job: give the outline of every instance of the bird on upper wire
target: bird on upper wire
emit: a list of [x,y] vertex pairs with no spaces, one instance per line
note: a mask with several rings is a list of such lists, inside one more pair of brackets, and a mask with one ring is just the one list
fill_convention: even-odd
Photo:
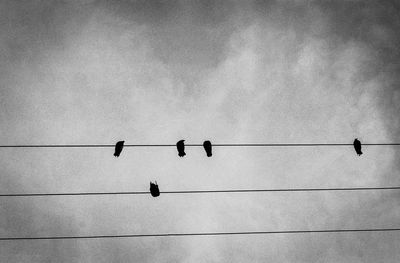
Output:
[[356,138],[353,143],[354,147],[354,148],[356,152],[359,156],[363,154],[361,150],[362,146],[361,147],[361,142],[357,139],[359,138]]
[[124,146],[124,141],[118,141],[115,146],[115,150],[114,155],[115,157],[119,157],[121,153]]
[[203,142],[203,146],[205,151],[206,151],[207,157],[211,157],[212,155],[212,145],[210,141],[208,140],[207,140]]
[[155,181],[155,183],[150,182],[150,192],[153,197],[158,197],[160,194],[159,188],[157,184],[157,181]]
[[186,140],[181,140],[176,143],[178,144],[176,144],[179,157],[182,157],[186,155],[185,150],[185,146],[184,141]]

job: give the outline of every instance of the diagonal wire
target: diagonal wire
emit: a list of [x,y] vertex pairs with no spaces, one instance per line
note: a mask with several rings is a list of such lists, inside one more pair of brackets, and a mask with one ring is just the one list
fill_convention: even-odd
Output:
[[54,240],[77,239],[94,239],[127,238],[133,238],[156,237],[171,237],[194,236],[221,236],[244,235],[259,235],[282,234],[298,234],[321,233],[336,233],[377,232],[387,232],[400,231],[400,228],[372,228],[368,229],[336,229],[314,230],[295,230],[273,231],[256,231],[234,232],[214,232],[192,233],[172,233],[150,234],[135,234],[113,235],[98,235],[76,236],[52,236],[30,237],[0,237],[0,241],[10,241],[33,240]]
[[[390,190],[400,190],[400,186],[394,186],[392,187],[360,187],[338,188],[291,188],[269,189],[237,189],[215,190],[194,190],[172,191],[163,191],[159,193],[166,194],[201,194],[224,193],[235,193],[268,192],[306,192],[329,191],[367,191]],[[0,197],[24,197],[47,196],[79,196],[112,195],[136,195],[151,194],[147,191],[130,191],[124,192],[120,192],[86,192],[64,193],[26,193],[4,194],[0,194]]]

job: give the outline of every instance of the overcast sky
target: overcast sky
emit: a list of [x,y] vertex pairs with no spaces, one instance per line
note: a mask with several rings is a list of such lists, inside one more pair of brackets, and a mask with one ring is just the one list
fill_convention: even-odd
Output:
[[[0,0],[0,144],[112,144],[122,139],[128,144],[173,144],[182,139],[196,144],[208,139],[215,143],[352,143],[357,136],[364,143],[400,142],[400,5],[394,1],[126,1],[14,1]],[[200,147],[187,148],[185,158],[179,158],[175,148],[125,148],[119,159],[114,157],[112,148],[0,149],[0,193],[23,193],[101,191],[148,191],[150,180],[157,180],[161,191],[186,190],[268,188],[357,187],[400,186],[400,148],[396,146],[365,146],[360,158],[351,147],[289,148],[215,148],[213,157],[208,159]],[[400,223],[400,195],[398,191],[362,192],[268,193],[246,193],[201,195],[121,196],[0,198],[0,237],[16,237],[211,232],[298,230],[360,228],[398,228]],[[251,236],[175,237],[131,239],[34,241],[0,241],[0,262],[400,262],[400,232],[357,233]]]

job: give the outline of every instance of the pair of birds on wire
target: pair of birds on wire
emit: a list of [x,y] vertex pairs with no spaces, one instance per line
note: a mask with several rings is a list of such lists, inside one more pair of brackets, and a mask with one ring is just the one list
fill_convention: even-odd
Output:
[[[181,140],[176,143],[176,145],[179,157],[183,157],[186,155],[185,150],[185,140]],[[203,147],[206,153],[207,157],[211,157],[212,155],[212,145],[210,141],[206,140],[203,144]],[[124,142],[126,141],[118,141],[115,146],[115,150],[114,155],[115,157],[119,157],[121,153],[124,146]]]
[[[186,155],[185,150],[185,146],[184,141],[186,140],[181,140],[176,143],[178,154],[179,157],[183,157]],[[210,141],[207,140],[203,142],[203,147],[206,153],[207,157],[211,157],[212,155],[212,145]]]

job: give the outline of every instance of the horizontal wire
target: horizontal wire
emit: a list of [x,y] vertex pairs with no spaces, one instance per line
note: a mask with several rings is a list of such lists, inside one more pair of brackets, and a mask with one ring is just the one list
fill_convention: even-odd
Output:
[[[212,144],[213,147],[301,147],[334,146],[353,146],[353,143],[268,143],[270,144],[262,143],[239,143],[235,144]],[[0,145],[0,148],[100,148],[115,147],[115,144],[76,144],[52,145]],[[123,147],[176,147],[176,144],[127,144]],[[376,146],[395,146],[400,145],[400,143],[364,143],[361,145]],[[190,147],[202,147],[202,144],[185,144],[185,146]]]
[[136,234],[114,235],[102,235],[80,236],[53,236],[31,237],[0,237],[0,241],[7,241],[30,240],[45,240],[78,239],[89,239],[124,238],[131,238],[154,237],[171,237],[194,236],[218,236],[241,235],[257,235],[280,234],[295,234],[318,233],[339,233],[362,232],[379,232],[400,231],[400,228],[380,228],[375,229],[337,229],[315,230],[297,230],[275,231],[257,231],[235,232],[216,232],[194,233],[173,233],[151,234]]
[[[162,194],[196,194],[219,193],[238,193],[261,192],[304,192],[327,191],[361,191],[384,190],[400,190],[400,186],[396,186],[392,187],[362,187],[340,188],[296,188],[274,189],[244,189],[222,190],[198,190],[176,191],[169,191],[159,192]],[[132,192],[88,192],[66,193],[32,193],[0,194],[0,197],[23,197],[46,196],[78,196],[101,195],[137,195],[150,194],[150,191],[138,191]]]

